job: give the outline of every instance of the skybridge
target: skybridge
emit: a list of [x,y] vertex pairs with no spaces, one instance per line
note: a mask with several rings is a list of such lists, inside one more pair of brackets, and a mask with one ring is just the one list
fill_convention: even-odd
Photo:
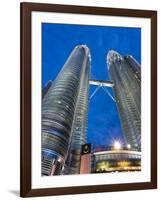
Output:
[[114,85],[115,84],[111,81],[95,80],[89,80],[90,85],[102,86],[107,87],[113,87]]
[[91,94],[90,99],[91,100],[93,96],[97,93],[99,89],[103,89],[103,90],[115,103],[116,101],[115,99],[109,91],[108,92],[108,87],[111,87],[111,89],[114,85],[115,84],[111,81],[98,80],[90,79],[89,82],[90,85],[97,86],[93,93]]

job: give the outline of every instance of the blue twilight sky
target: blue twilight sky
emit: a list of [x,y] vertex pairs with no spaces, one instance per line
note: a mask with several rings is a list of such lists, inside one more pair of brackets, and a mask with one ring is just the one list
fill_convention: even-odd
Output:
[[[138,62],[141,62],[141,29],[139,28],[114,27],[102,26],[69,25],[65,24],[57,24],[43,23],[42,26],[42,88],[46,84],[48,80],[54,80],[68,57],[75,46],[81,44],[86,44],[90,48],[92,60],[91,63],[91,78],[101,80],[108,80],[108,72],[107,68],[106,61],[107,52],[112,49],[118,52],[122,55],[133,55]],[[114,140],[119,140],[123,143],[124,141],[119,118],[116,105],[114,101],[108,96],[106,92],[101,89],[99,89],[97,93],[90,99],[89,108],[88,120],[87,141],[88,142],[93,144],[94,148],[102,146],[107,146],[112,144]],[[92,85],[90,88],[90,96],[96,88]],[[106,89],[113,95],[113,91],[109,88]]]

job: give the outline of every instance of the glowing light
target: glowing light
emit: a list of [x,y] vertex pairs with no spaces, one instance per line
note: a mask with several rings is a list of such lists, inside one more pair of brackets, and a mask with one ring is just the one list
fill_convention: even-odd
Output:
[[127,144],[127,148],[130,149],[131,147],[131,145],[129,144]]
[[97,163],[97,167],[96,165],[97,171],[108,171],[109,167],[109,163],[107,161],[104,161]]
[[118,161],[118,165],[122,168],[127,169],[127,168],[130,164],[130,162],[126,161],[120,161],[119,163]]
[[115,141],[113,146],[114,146],[115,151],[116,150],[120,150],[121,148],[121,143],[119,141]]

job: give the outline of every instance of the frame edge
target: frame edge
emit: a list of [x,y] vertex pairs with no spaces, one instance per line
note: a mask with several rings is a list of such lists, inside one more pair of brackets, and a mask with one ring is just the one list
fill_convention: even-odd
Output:
[[[20,113],[21,117],[20,128],[20,161],[20,197],[31,197],[42,196],[70,194],[92,193],[105,192],[109,192],[130,190],[157,189],[157,11],[145,10],[124,9],[112,8],[91,7],[83,6],[66,5],[50,4],[41,4],[37,3],[22,2],[20,5],[20,63],[21,67],[20,74],[20,89],[21,93],[20,98]],[[130,11],[136,11],[137,18],[138,18],[143,10],[143,15],[140,15],[143,17],[151,18],[151,67],[155,66],[151,74],[151,80],[153,80],[151,84],[151,100],[154,99],[151,103],[151,121],[152,125],[151,130],[151,136],[153,131],[153,136],[151,142],[152,149],[151,154],[152,157],[151,162],[151,182],[142,183],[126,184],[115,184],[119,189],[114,189],[112,185],[89,186],[85,186],[62,188],[31,189],[31,12],[37,10],[35,11],[39,11],[46,5],[44,13],[48,7],[56,8],[56,10],[66,10],[65,7],[77,8],[75,13],[79,13],[78,10],[85,8],[84,13],[88,10],[85,9],[93,9],[87,14],[91,14],[95,9],[100,12],[104,10],[103,15],[107,14],[107,10],[109,11],[109,15],[112,15],[113,9],[116,12],[121,12],[125,10],[129,10],[125,14],[126,17]],[[72,188],[76,190],[71,191]],[[69,12],[71,12],[69,8]],[[116,16],[120,16],[119,14]]]

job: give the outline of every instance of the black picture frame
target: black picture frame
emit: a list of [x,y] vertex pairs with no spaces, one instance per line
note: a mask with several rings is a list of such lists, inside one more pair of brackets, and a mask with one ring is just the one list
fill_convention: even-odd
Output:
[[[21,125],[20,160],[20,197],[32,197],[39,196],[58,195],[88,193],[104,192],[113,191],[135,190],[148,189],[153,189],[157,188],[157,12],[149,10],[141,10],[110,8],[80,6],[60,5],[52,4],[30,3],[24,3],[26,2],[20,4],[20,40],[21,44],[20,48],[21,58],[20,62],[21,64],[21,79],[20,83],[21,91]],[[66,13],[103,15],[114,16],[134,17],[149,18],[151,21],[151,178],[150,182],[118,184],[102,185],[84,186],[68,187],[54,188],[32,189],[31,184],[32,175],[31,172],[31,137],[31,87],[32,78],[31,74],[32,70],[31,59],[32,61],[31,52],[32,39],[31,36],[31,15],[32,11],[49,12],[53,12]]]

